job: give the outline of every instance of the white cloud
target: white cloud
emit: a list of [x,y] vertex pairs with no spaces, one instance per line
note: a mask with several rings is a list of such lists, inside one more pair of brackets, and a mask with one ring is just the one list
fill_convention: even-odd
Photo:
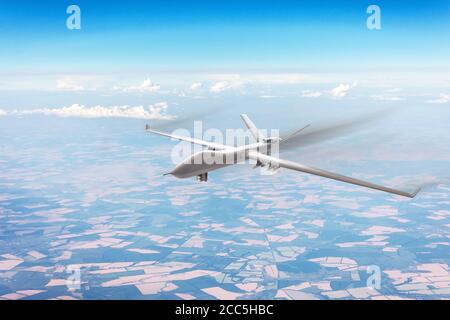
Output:
[[149,79],[151,78],[146,78],[140,85],[136,86],[125,87],[123,90],[125,92],[129,92],[148,93],[152,93],[156,92],[160,90],[160,86],[159,84],[155,84]]
[[0,110],[0,116],[6,116],[7,115],[6,111],[5,111],[1,109]]
[[248,79],[244,79],[238,74],[231,74],[227,75],[222,75],[218,76],[219,81],[216,82],[212,85],[211,86],[209,91],[213,93],[220,93],[230,89],[238,89],[250,82]]
[[379,101],[400,101],[405,100],[405,98],[397,96],[388,95],[384,95],[380,94],[381,95],[373,95],[370,97],[374,100]]
[[260,84],[295,84],[307,81],[310,77],[304,74],[290,73],[282,73],[280,74],[262,74],[248,75],[247,77],[249,82]]
[[19,116],[34,115],[38,114],[65,117],[99,118],[134,118],[143,119],[166,120],[174,119],[174,117],[166,113],[168,106],[167,102],[159,102],[147,107],[141,106],[117,106],[107,107],[101,106],[87,107],[83,105],[75,104],[67,107],[57,108],[43,108],[24,110],[13,110],[5,115],[15,115]]
[[60,78],[62,79],[58,79],[56,83],[56,87],[58,90],[67,91],[82,91],[86,89],[82,86],[76,83],[71,79],[67,78]]
[[199,82],[195,82],[197,83],[193,83],[190,87],[189,90],[191,91],[195,91],[199,90],[203,88],[203,84]]
[[260,95],[259,98],[266,99],[279,98],[282,96],[272,95]]
[[403,88],[390,88],[392,89],[388,89],[387,92],[391,93],[395,93],[403,91]]
[[383,92],[376,94],[371,95],[370,98],[376,101],[401,101],[406,100],[406,97],[402,96],[400,93],[400,95],[398,94],[404,90],[401,88],[391,88],[389,89],[383,90]]
[[210,91],[211,92],[215,93],[219,93],[231,88],[232,88],[232,86],[230,82],[226,81],[221,81],[217,82],[211,86]]
[[306,98],[317,98],[321,96],[322,96],[322,92],[318,91],[305,90],[304,89],[300,95],[300,96]]
[[357,84],[358,83],[355,83],[351,84],[341,84],[331,90],[331,93],[332,97],[337,99],[345,97],[348,93],[350,89],[355,87]]
[[234,82],[238,81],[243,83],[262,84],[295,84],[315,79],[315,77],[307,74],[291,73],[257,73],[253,74],[249,73],[241,74],[230,73],[228,74],[214,74],[209,76],[211,80],[222,81],[227,81]]
[[428,103],[437,104],[442,104],[450,102],[450,95],[446,94],[440,94],[438,98],[429,100],[427,101]]

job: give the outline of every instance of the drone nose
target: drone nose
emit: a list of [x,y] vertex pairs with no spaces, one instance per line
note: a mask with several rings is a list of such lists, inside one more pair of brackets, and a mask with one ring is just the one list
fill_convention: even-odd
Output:
[[180,177],[184,172],[183,173],[184,166],[183,166],[180,164],[178,165],[171,171],[166,174],[168,175],[172,175],[176,177]]

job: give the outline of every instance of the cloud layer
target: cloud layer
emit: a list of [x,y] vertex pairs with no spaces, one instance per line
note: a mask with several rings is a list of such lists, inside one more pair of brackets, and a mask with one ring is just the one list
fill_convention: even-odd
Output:
[[62,78],[57,80],[56,87],[58,90],[67,91],[82,91],[86,89],[82,86],[69,79]]
[[450,102],[450,95],[442,94],[440,94],[438,98],[429,100],[426,102],[430,103],[437,104],[442,104]]
[[140,85],[136,86],[132,86],[123,88],[123,91],[126,92],[148,93],[154,93],[159,91],[160,90],[160,86],[159,84],[155,84],[149,79],[151,78],[146,78]]
[[9,112],[0,109],[0,115],[7,116],[7,115],[14,116],[43,115],[51,116],[68,117],[95,118],[134,118],[141,119],[164,120],[169,120],[174,118],[174,117],[166,113],[168,106],[167,102],[159,102],[147,107],[141,106],[118,106],[106,107],[98,105],[99,106],[88,107],[83,105],[75,104],[69,106],[58,108],[43,108],[23,110],[13,110]]
[[235,89],[241,87],[243,84],[243,82],[239,81],[221,81],[214,83],[210,88],[210,92],[213,93],[220,93],[227,90],[231,89]]
[[333,98],[342,98],[346,96],[351,88],[353,88],[358,84],[354,83],[352,84],[341,84],[336,87],[333,90],[332,88],[331,94]]
[[300,97],[307,98],[317,98],[321,96],[322,96],[322,92],[319,91],[303,90],[300,96]]
[[200,82],[196,82],[192,84],[189,89],[192,91],[196,91],[201,89],[203,88],[203,84]]

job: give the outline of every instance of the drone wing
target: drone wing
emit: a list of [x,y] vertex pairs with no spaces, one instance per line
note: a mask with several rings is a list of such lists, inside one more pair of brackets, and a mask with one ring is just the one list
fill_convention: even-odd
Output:
[[269,163],[273,165],[293,170],[311,174],[348,183],[365,187],[382,191],[411,198],[414,198],[421,189],[417,189],[414,193],[410,193],[403,191],[394,189],[357,179],[334,173],[324,170],[307,166],[301,164],[286,160],[276,158],[256,152],[249,152],[249,158],[265,163]]
[[189,142],[195,144],[201,145],[212,149],[221,150],[228,149],[229,147],[225,145],[215,143],[202,140],[193,138],[180,136],[167,133],[151,129],[147,124],[145,128],[147,132],[148,132],[172,138],[177,140]]

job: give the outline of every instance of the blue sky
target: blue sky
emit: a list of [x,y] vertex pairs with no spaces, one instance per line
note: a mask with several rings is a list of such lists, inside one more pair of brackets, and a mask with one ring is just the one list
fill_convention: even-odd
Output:
[[[178,105],[217,104],[247,98],[266,99],[292,105],[304,99],[310,103],[317,98],[321,104],[360,98],[366,104],[370,101],[408,104],[412,98],[415,103],[448,103],[450,99],[450,32],[450,4],[446,1],[270,1],[114,1],[106,2],[76,0],[70,1],[29,1],[1,2],[0,7],[0,109],[69,106],[73,104],[90,105],[149,105],[165,101],[171,108]],[[381,30],[370,30],[366,28],[367,8],[371,3],[381,7]],[[76,3],[81,9],[81,30],[66,29],[67,7]],[[289,101],[279,99],[291,97]]]
[[[0,62],[2,69],[12,71],[58,72],[73,71],[131,71],[144,68],[163,70],[278,70],[310,68],[324,69],[399,67],[449,67],[450,45],[450,4],[446,1],[223,1],[167,1],[112,1],[107,3],[90,1],[27,1],[3,2],[0,6],[0,39],[2,46]],[[366,28],[366,9],[369,4],[378,4],[382,11],[382,30],[372,32]],[[79,4],[82,14],[82,30],[70,31],[65,26],[67,15],[65,11],[69,4]]]

